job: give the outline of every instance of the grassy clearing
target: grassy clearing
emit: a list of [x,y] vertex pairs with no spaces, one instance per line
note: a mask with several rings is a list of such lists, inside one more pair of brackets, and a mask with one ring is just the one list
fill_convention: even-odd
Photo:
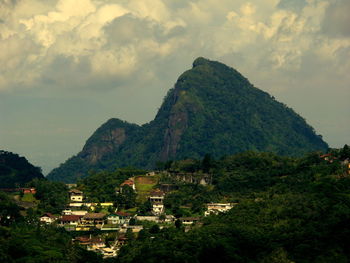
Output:
[[152,190],[158,183],[158,177],[154,176],[140,176],[135,178],[135,182],[137,194],[137,202],[142,203],[146,201],[149,195]]
[[137,207],[133,207],[135,208],[126,209],[128,210],[123,210],[123,212],[131,213],[132,214],[136,214],[136,213],[138,209]]
[[24,194],[21,200],[21,201],[26,202],[35,202],[37,201],[33,194],[29,193],[28,194]]

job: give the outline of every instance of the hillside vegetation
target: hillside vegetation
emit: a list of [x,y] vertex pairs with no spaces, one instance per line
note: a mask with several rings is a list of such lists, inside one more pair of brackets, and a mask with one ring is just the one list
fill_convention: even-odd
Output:
[[157,161],[177,160],[188,158],[200,159],[209,154],[216,158],[249,150],[265,152],[272,152],[287,156],[301,156],[307,152],[317,150],[326,151],[328,146],[305,120],[285,105],[277,101],[267,93],[255,87],[236,70],[218,62],[211,61],[203,58],[197,58],[193,64],[193,68],[182,74],[177,81],[173,89],[170,89],[154,120],[147,124],[139,126],[116,119],[111,119],[101,126],[87,141],[82,151],[51,172],[47,178],[54,180],[72,182],[87,175],[90,169],[101,170],[106,169],[111,170],[127,166],[150,169],[155,167]]
[[25,157],[21,157],[17,154],[10,152],[4,151],[0,151],[0,188],[8,188],[23,187],[27,183],[35,178],[44,178],[40,168],[36,167],[29,163]]
[[[125,179],[132,177],[140,179],[141,190],[156,177],[157,183],[151,189],[157,188],[164,184],[174,186],[166,195],[164,201],[167,215],[172,214],[177,218],[185,216],[201,216],[201,221],[190,227],[182,225],[180,219],[171,224],[164,224],[162,229],[154,223],[143,224],[143,229],[137,234],[127,233],[127,244],[121,247],[117,257],[104,259],[99,255],[72,244],[71,240],[72,236],[63,229],[38,223],[38,217],[45,211],[56,213],[64,208],[63,204],[67,202],[67,188],[61,183],[35,179],[27,185],[36,186],[37,192],[35,196],[43,206],[23,211],[10,196],[0,192],[0,258],[5,262],[88,262],[105,263],[118,262],[122,263],[137,262],[254,262],[258,263],[325,262],[350,262],[350,252],[348,245],[350,241],[350,149],[346,144],[343,149],[331,150],[326,156],[319,153],[309,153],[300,158],[280,156],[270,153],[246,152],[218,159],[207,155],[202,159],[188,159],[157,164],[164,170],[154,176],[146,176],[145,171],[132,169],[121,169],[111,172],[96,172],[79,182],[78,188],[83,189],[87,199],[99,202],[114,200],[120,211],[132,211],[138,214],[147,214],[150,208],[148,204],[136,199],[136,194],[127,186],[117,196],[115,190]],[[211,202],[227,202],[236,204],[229,212],[203,217],[204,205]],[[187,179],[210,178],[210,183],[205,186]]]
[[[205,202],[218,201],[229,201],[239,203],[227,213],[205,217],[199,225],[186,233],[183,226],[165,228],[156,232],[147,229],[140,233],[137,239],[122,248],[120,255],[114,262],[254,262],[262,263],[323,262],[350,262],[350,251],[348,247],[350,240],[350,171],[347,163],[350,157],[349,147],[345,146],[343,150],[332,153],[333,158],[329,159],[320,158],[319,154],[313,153],[301,158],[287,158],[274,155],[249,152],[229,157],[219,161],[211,160],[210,170],[214,175],[213,188],[198,185],[184,184],[177,190],[166,196],[165,205],[174,212],[184,205],[191,207],[192,213],[201,208]],[[197,161],[197,173],[204,169]],[[185,174],[187,171],[179,170]]]

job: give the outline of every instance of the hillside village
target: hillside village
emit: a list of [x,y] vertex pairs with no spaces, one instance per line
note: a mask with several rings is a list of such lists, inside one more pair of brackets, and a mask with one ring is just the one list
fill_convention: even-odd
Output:
[[116,256],[120,248],[127,243],[129,239],[138,235],[145,225],[149,224],[158,225],[160,229],[175,225],[183,225],[186,232],[194,227],[199,227],[201,224],[201,217],[213,214],[223,213],[231,209],[237,203],[207,203],[205,212],[200,215],[194,216],[176,218],[174,215],[167,213],[164,204],[164,197],[175,188],[170,184],[164,184],[157,188],[155,182],[158,176],[154,171],[145,176],[131,177],[126,180],[116,188],[116,197],[126,191],[132,191],[138,195],[136,197],[146,199],[150,204],[150,213],[143,215],[138,214],[136,209],[132,208],[127,210],[118,208],[118,204],[115,200],[99,203],[87,202],[83,191],[76,188],[77,184],[67,184],[69,191],[69,202],[64,210],[58,215],[54,215],[50,213],[45,213],[40,217],[40,221],[44,224],[54,224],[76,234],[73,241],[83,246],[88,250],[102,254],[105,258]]
[[[341,249],[348,243],[347,226],[344,222],[344,212],[349,213],[348,202],[350,183],[350,148],[346,146],[341,150],[325,154],[311,153],[302,158],[282,157],[267,153],[248,152],[216,160],[208,158],[201,161],[188,159],[165,164],[165,169],[152,172],[130,168],[95,172],[73,184],[36,179],[14,188],[2,188],[0,194],[0,230],[4,232],[0,239],[2,248],[13,257],[17,257],[17,251],[21,251],[21,258],[30,257],[33,250],[47,263],[59,258],[66,262],[91,262],[78,260],[88,258],[95,262],[140,262],[145,258],[163,262],[172,262],[172,258],[178,258],[178,262],[185,262],[187,258],[195,259],[201,253],[212,261],[211,255],[220,256],[214,253],[206,253],[208,245],[212,252],[222,245],[223,252],[230,260],[238,255],[245,260],[240,262],[259,262],[261,256],[267,262],[276,255],[299,262],[306,254],[313,258],[322,253],[323,247],[335,244]],[[300,242],[306,247],[299,253],[287,247],[291,242],[298,247]],[[247,244],[255,250],[249,254],[243,249]],[[335,235],[332,231],[337,228],[346,230]],[[308,244],[309,237],[320,245]],[[274,244],[283,244],[282,249],[276,248]],[[323,255],[328,263],[328,252]],[[334,237],[341,237],[341,241],[334,240]],[[300,240],[294,236],[302,235]],[[339,252],[340,257],[345,253]]]

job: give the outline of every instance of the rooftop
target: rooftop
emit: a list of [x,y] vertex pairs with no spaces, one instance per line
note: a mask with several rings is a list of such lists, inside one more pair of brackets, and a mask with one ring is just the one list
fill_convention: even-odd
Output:
[[126,216],[124,217],[131,216],[131,214],[126,212],[118,211],[120,212],[116,212],[116,215],[121,216]]
[[183,221],[185,220],[188,221],[197,221],[201,218],[197,217],[180,217],[182,218],[178,218]]
[[83,194],[83,192],[77,189],[73,189],[68,192],[71,194]]
[[76,215],[65,215],[63,216],[62,216],[60,220],[63,221],[79,221],[82,216]]
[[102,219],[107,215],[104,213],[88,213],[82,218],[87,219]]
[[150,194],[151,197],[155,196],[160,197],[162,197],[166,194],[164,192],[158,189],[159,190],[152,191]]

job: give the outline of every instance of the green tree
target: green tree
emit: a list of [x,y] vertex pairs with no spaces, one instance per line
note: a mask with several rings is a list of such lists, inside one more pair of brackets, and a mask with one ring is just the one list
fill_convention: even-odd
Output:
[[118,206],[128,209],[136,206],[136,194],[132,188],[130,186],[126,185],[124,187],[123,185],[121,192],[118,194],[116,199]]

